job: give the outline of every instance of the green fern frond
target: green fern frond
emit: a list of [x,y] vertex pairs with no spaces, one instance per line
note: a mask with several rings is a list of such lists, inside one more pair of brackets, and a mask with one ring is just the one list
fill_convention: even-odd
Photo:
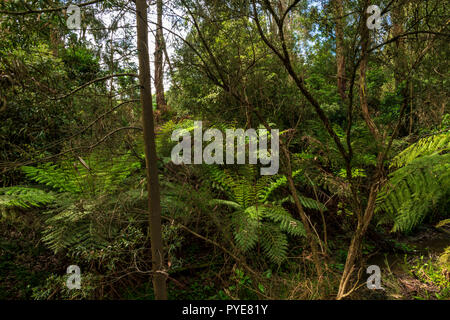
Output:
[[213,187],[222,191],[226,193],[229,197],[234,199],[235,198],[232,191],[235,186],[236,186],[236,183],[232,176],[226,171],[222,169],[218,166],[207,166],[206,168],[213,183]]
[[450,191],[450,154],[446,153],[449,149],[449,141],[450,133],[446,133],[424,138],[406,149],[394,158],[393,166],[400,167],[390,174],[388,182],[379,193],[377,200],[377,212],[382,211],[386,214],[381,218],[379,223],[385,223],[391,220],[394,224],[392,231],[410,231],[424,220],[429,213],[442,201],[448,198]]
[[[286,185],[287,184],[287,180],[286,176],[282,176],[275,180],[276,181],[271,181],[259,194],[259,198],[261,202],[266,202],[271,195],[272,195],[274,191],[281,187]],[[292,174],[293,178],[300,174],[303,170],[295,170]]]
[[[47,163],[37,167],[29,166],[23,166],[21,169],[29,179],[59,192],[68,192],[72,194],[90,193],[92,195],[114,192],[127,177],[134,171],[140,168],[141,164],[139,160],[132,157],[131,152],[125,154],[116,158],[107,160],[100,156],[92,155],[85,160],[82,166],[78,164],[79,158],[75,162],[65,161],[58,164]],[[84,166],[87,162],[89,169]]]
[[71,174],[69,170],[62,169],[51,163],[47,163],[39,167],[26,166],[22,166],[21,169],[29,179],[43,185],[45,185],[57,191],[62,192],[66,192],[77,193],[81,192],[81,188],[77,184],[73,174]]
[[251,218],[247,215],[241,212],[237,212],[237,213],[233,215],[234,233],[234,237],[239,249],[245,252],[251,249],[255,246],[258,241],[258,228],[260,224],[258,220]]
[[398,154],[392,161],[390,167],[399,167],[406,166],[419,157],[430,155],[437,153],[441,153],[450,150],[450,131],[434,135],[421,139],[417,142],[413,144]]
[[100,248],[104,247],[108,244],[102,235],[107,233],[103,229],[105,225],[96,220],[95,208],[94,204],[84,203],[72,203],[66,207],[47,211],[50,217],[46,219],[45,224],[47,225],[43,233],[42,239],[45,244],[56,253],[68,248],[76,246],[81,246],[95,248]]
[[[298,196],[299,200],[303,207],[314,210],[321,211],[327,211],[327,207],[325,205],[318,201],[314,199],[305,196],[299,195]],[[287,202],[294,203],[294,198],[290,195],[279,201],[280,204],[289,201]]]
[[287,254],[288,243],[286,235],[275,225],[269,224],[263,224],[261,228],[261,246],[266,256],[273,262],[277,264],[281,264],[286,258]]
[[299,195],[299,199],[303,207],[310,209],[321,211],[327,211],[327,209],[325,205],[320,202],[316,200],[305,196]]
[[265,206],[265,216],[274,222],[279,223],[280,229],[287,232],[288,234],[296,236],[305,236],[306,234],[303,224],[299,221],[293,218],[290,213],[283,208],[279,206]]
[[[177,143],[171,140],[172,134],[175,130],[179,129],[183,129],[191,133],[194,129],[194,121],[187,119],[177,123],[171,120],[163,124],[157,129],[156,136],[156,148],[158,156],[162,158],[170,158],[172,149]],[[144,154],[141,155],[144,157]]]
[[53,193],[37,188],[21,186],[14,186],[10,187],[0,188],[0,208],[12,208],[14,207],[23,208],[40,207],[53,202],[55,200],[55,196]]

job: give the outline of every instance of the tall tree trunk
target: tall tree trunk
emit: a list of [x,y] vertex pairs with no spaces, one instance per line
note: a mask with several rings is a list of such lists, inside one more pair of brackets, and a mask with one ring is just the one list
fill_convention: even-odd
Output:
[[345,61],[344,38],[344,10],[342,0],[334,0],[334,13],[335,19],[336,49],[337,76],[337,85],[339,94],[342,100],[346,100],[346,90],[345,67]]
[[165,108],[166,104],[164,93],[164,87],[163,80],[164,82],[163,64],[164,40],[162,24],[163,6],[163,0],[157,0],[157,23],[155,41],[155,54],[154,52],[155,60],[155,77],[156,101],[158,110],[162,110]]
[[136,0],[137,40],[139,63],[140,97],[143,110],[143,124],[146,166],[148,197],[150,234],[152,259],[153,283],[155,299],[160,300],[167,300],[166,277],[163,271],[163,264],[164,260],[163,255],[161,224],[161,216],[160,189],[159,185],[157,163],[152,102],[150,68],[150,63],[148,49],[148,31],[147,8],[146,0]]
[[[405,43],[405,38],[400,38],[396,40],[393,54],[394,72],[395,86],[396,90],[401,90],[399,92],[406,103],[412,103],[409,100],[409,80],[402,84],[402,81],[405,80],[407,73],[409,72],[408,61],[410,54],[407,49]],[[393,31],[392,36],[396,37],[404,33],[404,29],[403,24],[405,20],[405,15],[403,10],[404,4],[401,2],[392,7],[392,17]],[[404,134],[412,133],[412,123],[413,109],[408,110],[410,123],[403,123],[400,130]],[[410,108],[412,108],[411,104]]]
[[[407,68],[407,60],[405,49],[404,38],[400,38],[395,41],[396,46],[395,47],[393,56],[394,66],[394,75],[396,88],[398,88],[403,78]],[[394,37],[398,36],[404,33],[403,23],[404,17],[401,4],[398,4],[392,7],[392,13],[393,32],[392,36]]]

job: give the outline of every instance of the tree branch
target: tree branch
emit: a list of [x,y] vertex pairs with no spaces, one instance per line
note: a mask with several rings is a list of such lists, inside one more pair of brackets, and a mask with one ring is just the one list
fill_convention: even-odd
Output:
[[[1,14],[12,15],[21,16],[31,14],[42,13],[46,13],[59,11],[67,9],[70,5],[65,5],[67,6],[46,9],[36,10],[29,8],[29,10],[27,11],[0,11]],[[104,1],[102,0],[92,0],[94,1],[86,2],[87,3],[73,4],[79,7],[89,6],[90,5],[98,3]]]
[[116,74],[110,75],[92,80],[78,87],[67,94],[59,97],[53,98],[49,98],[52,100],[58,100],[63,99],[75,93],[92,84],[96,82],[98,82],[106,80],[114,77],[129,76],[134,77],[138,77],[138,75],[130,73],[119,73],[121,74]]

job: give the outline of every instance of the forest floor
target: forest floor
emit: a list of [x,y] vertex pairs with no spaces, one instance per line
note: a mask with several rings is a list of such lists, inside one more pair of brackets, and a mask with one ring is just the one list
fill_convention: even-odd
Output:
[[[423,225],[413,234],[400,237],[395,240],[393,251],[387,252],[375,252],[367,261],[367,265],[378,265],[382,271],[382,282],[383,290],[376,290],[369,293],[368,297],[372,298],[391,299],[431,299],[450,298],[448,286],[450,282],[450,264],[445,250],[450,244],[450,234],[449,230],[439,230],[429,225]],[[367,288],[364,292],[368,293]]]
[[[402,236],[389,241],[392,245],[391,250],[375,250],[376,244],[371,243],[372,249],[368,254],[367,265],[379,265],[381,272],[382,290],[368,290],[364,282],[365,275],[358,291],[354,294],[353,299],[401,300],[408,299],[450,299],[450,253],[442,254],[450,244],[450,230],[440,231],[431,226],[425,225],[409,236]],[[21,214],[22,223],[0,222],[0,299],[33,299],[36,288],[45,286],[46,279],[53,274],[64,275],[66,268],[70,263],[64,255],[57,255],[45,248],[40,239],[40,217],[38,212],[27,212],[25,222]],[[240,277],[233,279],[229,278],[230,270],[226,270],[225,264],[232,265],[213,249],[198,241],[192,241],[183,253],[183,258],[187,266],[178,271],[169,282],[169,299],[195,300],[200,299],[226,299],[235,298],[238,293],[240,298],[255,299],[259,298],[250,291],[245,292],[245,282],[249,280],[243,274],[235,273]],[[143,280],[142,284],[131,289],[127,288],[121,294],[121,299],[153,299],[151,282]]]

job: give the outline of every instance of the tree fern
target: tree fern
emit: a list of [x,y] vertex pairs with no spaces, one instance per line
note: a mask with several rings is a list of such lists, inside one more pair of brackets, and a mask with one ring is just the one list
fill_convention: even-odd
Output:
[[100,221],[100,213],[95,211],[95,204],[83,201],[79,202],[65,201],[67,205],[59,206],[52,210],[45,212],[49,217],[45,220],[46,227],[43,232],[42,240],[48,247],[56,252],[59,252],[66,248],[79,246],[95,248],[105,247],[107,243],[103,235],[112,234],[103,230],[108,226]]
[[[93,196],[104,193],[111,193],[116,190],[122,181],[126,178],[135,170],[140,168],[141,164],[139,160],[132,157],[130,152],[119,157],[112,159],[104,159],[104,157],[94,154],[88,157],[81,165],[77,165],[79,158],[74,161],[63,161],[57,164],[47,163],[36,167],[30,166],[22,166],[21,169],[29,179],[54,190],[60,192],[67,192],[73,194],[82,194],[85,198],[88,193]],[[86,169],[85,164],[89,165]]]
[[50,188],[60,192],[64,192],[77,193],[81,192],[81,188],[77,183],[74,175],[71,170],[65,169],[59,167],[55,164],[50,163],[46,163],[38,167],[26,166],[22,166],[21,169],[30,180],[37,182]]
[[285,258],[287,253],[288,243],[286,235],[275,225],[271,224],[264,224],[261,230],[261,245],[265,254],[269,259],[275,263],[280,264]]
[[397,167],[397,168],[405,166],[411,163],[416,159],[423,156],[442,153],[450,150],[450,131],[434,135],[421,139],[417,142],[413,144],[401,152],[393,159],[390,167]]
[[45,204],[52,204],[52,208],[44,212],[48,217],[45,221],[45,228],[42,239],[47,246],[57,252],[70,247],[79,246],[94,248],[106,246],[105,235],[111,236],[113,226],[110,221],[112,214],[106,214],[96,207],[112,207],[118,204],[107,202],[118,200],[113,197],[100,197],[103,195],[115,193],[121,187],[121,183],[136,170],[140,167],[140,160],[132,157],[130,151],[121,156],[108,159],[105,155],[92,154],[84,159],[79,158],[74,161],[62,161],[58,164],[48,163],[35,167],[25,166],[21,168],[29,180],[40,183],[43,188],[54,190],[50,192],[38,188],[16,187],[0,189],[0,207],[10,207],[15,206],[25,208],[41,206]]
[[208,168],[211,178],[220,188],[228,196],[229,200],[217,199],[212,200],[209,204],[218,205],[224,205],[233,209],[232,221],[234,230],[234,236],[236,243],[241,250],[246,251],[254,248],[255,244],[259,242],[263,248],[265,254],[273,263],[279,263],[285,259],[286,255],[287,245],[286,234],[294,236],[305,236],[305,231],[301,222],[293,218],[289,212],[279,204],[268,201],[269,196],[273,193],[275,189],[286,183],[286,177],[276,178],[265,176],[258,179],[257,174],[256,166],[240,166],[237,172],[227,170],[223,170],[218,167]]
[[211,179],[212,187],[214,188],[224,192],[230,197],[233,199],[234,196],[232,191],[235,185],[235,181],[229,173],[218,166],[209,166],[205,167],[209,175],[210,181]]
[[258,241],[258,228],[260,224],[260,220],[247,216],[243,211],[238,211],[233,215],[234,235],[235,240],[239,248],[244,252],[248,251],[254,247]]
[[[445,133],[423,138],[400,153],[394,158],[391,167],[398,168],[390,174],[388,183],[384,186],[377,199],[378,204],[377,211],[383,211],[387,214],[380,221],[381,224],[392,220],[394,224],[392,231],[409,231],[422,222],[429,213],[433,211],[441,201],[448,199],[450,192],[450,154],[446,152],[450,149],[450,132]],[[448,211],[443,213],[448,214]]]
[[302,223],[294,218],[283,208],[278,206],[267,205],[263,207],[264,216],[268,218],[274,222],[279,223],[280,229],[292,235],[299,236],[306,236],[305,230]]
[[52,203],[55,199],[55,195],[52,193],[38,188],[22,186],[14,186],[10,187],[0,188],[0,209],[12,208],[16,207],[25,209],[33,207],[40,207],[47,204]]

